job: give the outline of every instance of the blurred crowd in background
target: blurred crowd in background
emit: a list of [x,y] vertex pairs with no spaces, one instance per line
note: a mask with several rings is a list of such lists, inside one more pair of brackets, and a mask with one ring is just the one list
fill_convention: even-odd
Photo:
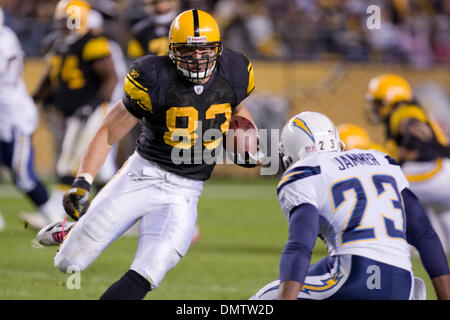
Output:
[[[352,61],[376,61],[398,63],[407,63],[416,67],[426,67],[438,64],[450,64],[450,0],[179,0],[179,9],[198,8],[213,13],[221,27],[226,47],[242,51],[252,59],[287,59],[312,60],[336,58]],[[28,56],[41,56],[43,52],[43,39],[51,31],[53,14],[57,0],[2,0],[1,4],[5,14],[5,23],[16,31]],[[146,10],[146,0],[91,0],[92,7],[103,14],[106,32],[126,50],[132,26],[152,13]],[[369,29],[366,22],[372,13],[366,10],[371,5],[380,6],[380,29]]]

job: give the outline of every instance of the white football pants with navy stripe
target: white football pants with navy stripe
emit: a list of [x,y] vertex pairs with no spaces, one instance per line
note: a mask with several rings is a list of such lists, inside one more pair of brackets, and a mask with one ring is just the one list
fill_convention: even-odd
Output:
[[[310,266],[308,273],[301,290],[298,296],[298,300],[322,300],[326,299],[335,300],[397,300],[426,299],[425,285],[417,279],[418,284],[416,289],[417,293],[414,293],[414,286],[415,280],[412,273],[406,270],[357,255],[343,255],[331,257],[329,256]],[[273,300],[278,299],[278,292],[280,281],[276,280],[263,287],[250,300]]]
[[159,285],[168,270],[174,267],[186,253],[194,234],[197,215],[197,205],[198,199],[203,189],[203,181],[188,179],[161,169],[156,165],[144,159],[135,152],[118,172],[101,190],[93,200],[88,210],[75,225],[55,256],[54,263],[62,272],[71,272],[83,270],[91,264],[111,242],[115,240],[140,218],[138,248],[130,268],[147,279],[153,289]]
[[427,212],[433,227],[439,236],[447,255],[450,255],[450,158],[440,158],[435,161],[421,162],[406,162],[402,165],[402,169],[410,182],[410,188],[418,197],[423,205],[427,208]]
[[24,134],[19,128],[11,127],[12,137],[11,141],[4,141],[0,138],[0,163],[8,167],[12,172],[14,182],[18,189],[24,192],[30,191],[35,187],[38,182],[34,169],[34,161],[33,148],[31,138],[31,136]]

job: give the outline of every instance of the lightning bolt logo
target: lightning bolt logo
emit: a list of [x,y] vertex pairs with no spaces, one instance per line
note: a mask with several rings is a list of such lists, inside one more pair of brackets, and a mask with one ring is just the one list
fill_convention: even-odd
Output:
[[311,139],[315,144],[315,140],[311,132],[311,131],[304,121],[298,118],[296,118],[293,120],[293,124],[294,126],[299,128],[305,132]]
[[301,291],[307,294],[311,291],[317,292],[329,290],[337,284],[343,276],[343,275],[337,273],[332,276],[334,277],[325,280],[321,280],[322,284],[314,285],[316,284],[309,284],[305,283],[302,287]]

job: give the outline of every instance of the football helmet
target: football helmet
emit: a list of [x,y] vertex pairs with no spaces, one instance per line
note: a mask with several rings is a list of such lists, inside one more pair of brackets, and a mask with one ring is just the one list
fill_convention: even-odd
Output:
[[[220,31],[216,20],[209,14],[201,10],[194,9],[183,12],[176,17],[172,23],[169,32],[169,56],[180,72],[190,81],[194,83],[199,83],[204,79],[209,77],[215,69],[216,61],[222,51],[222,44]],[[197,50],[210,50],[210,54],[203,54],[197,58],[191,54]]]
[[372,140],[366,130],[360,126],[350,123],[343,123],[337,126],[340,138],[343,144],[345,150],[360,149],[366,150],[373,149],[381,152],[388,153],[387,149],[381,145],[373,141]]
[[54,20],[59,23],[61,28],[74,34],[82,35],[86,33],[89,28],[88,21],[91,10],[91,8],[88,2],[81,0],[60,0],[57,5],[55,11],[54,16]]
[[366,149],[371,145],[371,140],[369,135],[366,130],[359,126],[355,124],[349,123],[343,123],[337,126],[337,127],[341,141],[344,143],[347,150],[356,149],[354,148],[361,149]]
[[282,169],[285,170],[291,165],[299,160],[306,158],[316,153],[320,152],[341,151],[343,148],[337,128],[330,119],[321,113],[308,111],[300,113],[290,119],[282,130],[280,140],[279,150],[281,161]]
[[394,104],[401,101],[410,101],[413,99],[413,95],[411,87],[405,79],[395,74],[381,74],[371,79],[368,86],[368,90],[366,94],[366,99],[370,104],[369,115],[372,122],[376,124],[387,117],[391,111]]

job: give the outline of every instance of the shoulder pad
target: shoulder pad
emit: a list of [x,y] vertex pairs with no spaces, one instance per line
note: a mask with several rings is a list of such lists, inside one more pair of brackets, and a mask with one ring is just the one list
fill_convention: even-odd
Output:
[[238,52],[227,49],[225,49],[222,54],[218,59],[219,62],[218,67],[220,73],[230,82],[237,92],[238,100],[240,102],[252,93],[255,87],[253,67],[250,61],[242,54]]
[[141,77],[149,87],[154,87],[161,77],[164,78],[171,74],[170,70],[175,70],[173,64],[168,56],[145,55],[145,56],[139,58],[132,64],[131,71],[134,70],[139,73]]
[[306,178],[311,176],[318,175],[321,173],[321,168],[319,165],[315,166],[308,166],[295,164],[283,174],[277,187],[277,193],[279,193],[283,187],[295,181]]
[[393,110],[393,111],[390,117],[389,122],[390,131],[395,135],[398,134],[400,124],[404,120],[409,118],[413,118],[419,121],[423,122],[427,122],[428,118],[424,110],[419,106],[415,104],[404,104]]
[[82,52],[82,59],[85,61],[91,61],[103,58],[111,54],[108,40],[105,36],[91,36],[86,42],[83,47]]

